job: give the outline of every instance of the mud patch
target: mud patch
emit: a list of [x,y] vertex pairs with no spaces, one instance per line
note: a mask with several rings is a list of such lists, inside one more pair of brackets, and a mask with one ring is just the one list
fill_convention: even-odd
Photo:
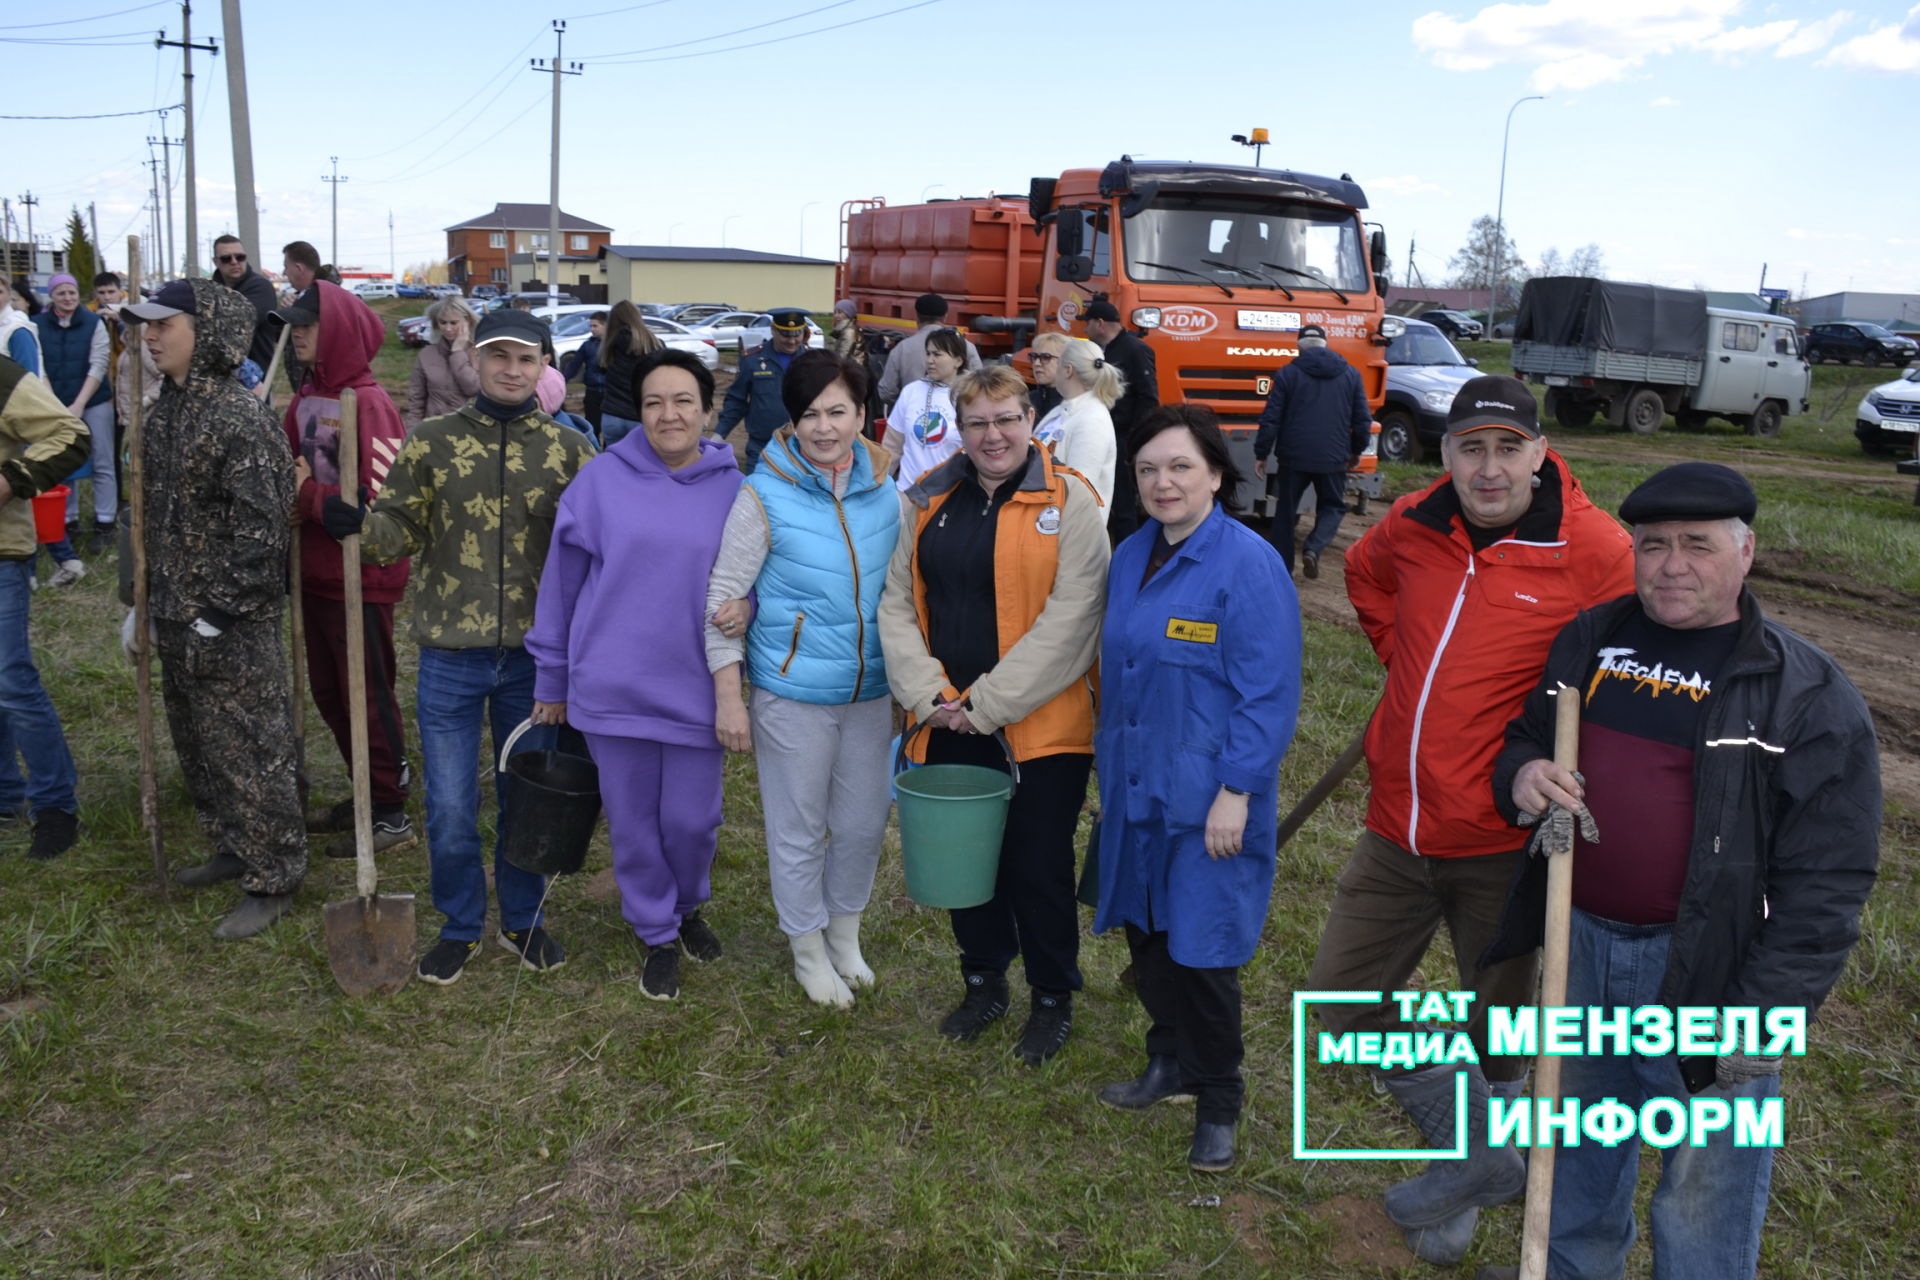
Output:
[[1391,1222],[1377,1202],[1350,1196],[1342,1196],[1308,1207],[1308,1215],[1333,1227],[1332,1257],[1338,1263],[1386,1269],[1406,1268],[1415,1263],[1415,1257],[1405,1246],[1401,1229]]
[[1251,1193],[1238,1192],[1224,1197],[1222,1207],[1236,1241],[1249,1258],[1264,1267],[1273,1266],[1277,1260],[1277,1254],[1265,1230],[1265,1220],[1274,1208],[1271,1201]]

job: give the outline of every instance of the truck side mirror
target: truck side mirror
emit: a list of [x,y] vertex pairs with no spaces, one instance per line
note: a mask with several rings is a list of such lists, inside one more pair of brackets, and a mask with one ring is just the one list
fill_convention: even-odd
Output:
[[1388,284],[1388,274],[1391,266],[1384,229],[1376,229],[1370,235],[1370,256],[1372,271],[1378,282],[1380,292],[1384,294]]
[[1058,281],[1071,283],[1085,281],[1092,276],[1092,257],[1086,251],[1086,225],[1089,215],[1084,209],[1065,209],[1057,215],[1055,223],[1055,276]]

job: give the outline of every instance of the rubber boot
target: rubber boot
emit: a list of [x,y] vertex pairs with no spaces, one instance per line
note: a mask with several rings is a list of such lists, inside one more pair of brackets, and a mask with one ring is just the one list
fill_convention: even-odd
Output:
[[790,944],[794,959],[794,975],[810,999],[817,1003],[843,1008],[850,1008],[854,1002],[853,995],[829,962],[827,949],[822,931],[816,931],[791,937]]
[[1525,1164],[1512,1148],[1490,1148],[1486,1143],[1489,1085],[1476,1064],[1456,1068],[1444,1064],[1388,1079],[1389,1091],[1415,1122],[1432,1148],[1452,1148],[1455,1143],[1455,1078],[1463,1072],[1467,1081],[1467,1156],[1463,1159],[1434,1159],[1422,1174],[1390,1188],[1383,1198],[1388,1216],[1401,1227],[1432,1228],[1470,1209],[1500,1204],[1525,1191]]
[[826,949],[833,968],[851,989],[874,985],[875,975],[864,959],[859,944],[861,913],[856,913],[831,918],[824,932]]
[[180,885],[190,887],[203,887],[239,878],[246,870],[246,863],[236,855],[225,853],[216,853],[205,863],[182,868],[174,873],[173,878]]
[[292,908],[295,895],[291,893],[271,895],[249,893],[214,929],[214,937],[224,939],[242,939],[256,936]]
[[[1405,1229],[1403,1233],[1408,1249],[1424,1261],[1443,1266],[1457,1266],[1463,1259],[1471,1244],[1480,1213],[1479,1208],[1471,1208],[1433,1227]],[[1490,1095],[1511,1102],[1525,1092],[1527,1079],[1524,1075],[1513,1081],[1489,1082]],[[1515,1198],[1524,1195],[1524,1180],[1521,1189]]]
[[1181,1074],[1177,1059],[1174,1055],[1150,1055],[1146,1071],[1136,1079],[1110,1084],[1099,1090],[1097,1097],[1100,1102],[1116,1109],[1131,1111],[1145,1110],[1161,1102],[1177,1103],[1194,1101],[1194,1095],[1182,1088]]

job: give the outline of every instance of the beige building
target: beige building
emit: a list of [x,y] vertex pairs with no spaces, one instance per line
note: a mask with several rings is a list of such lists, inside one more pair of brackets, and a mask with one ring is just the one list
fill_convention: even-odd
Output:
[[799,306],[820,314],[832,311],[835,262],[741,249],[610,244],[599,251],[600,269],[607,286],[609,304],[623,300],[660,303],[695,302],[727,303],[743,310],[761,311],[776,306]]

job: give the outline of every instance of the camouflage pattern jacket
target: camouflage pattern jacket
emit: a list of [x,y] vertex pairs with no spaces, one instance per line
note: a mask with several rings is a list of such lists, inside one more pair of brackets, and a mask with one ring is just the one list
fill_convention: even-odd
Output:
[[535,600],[562,493],[595,452],[587,438],[535,409],[503,422],[469,404],[454,412],[421,422],[406,439],[363,526],[363,558],[384,565],[414,555],[414,633],[419,645],[445,649],[521,647],[533,621]]
[[214,281],[194,279],[196,341],[185,384],[168,378],[145,422],[144,456],[145,526],[151,611],[159,620],[186,623],[210,611],[236,619],[261,618],[279,610],[286,594],[290,515],[295,493],[292,455],[275,415],[231,375],[247,353],[257,319],[253,306],[241,295]]
[[28,559],[37,549],[30,498],[54,486],[86,459],[89,446],[88,428],[59,401],[47,383],[4,355],[0,355],[0,477],[6,480],[13,496],[0,509],[0,559]]

